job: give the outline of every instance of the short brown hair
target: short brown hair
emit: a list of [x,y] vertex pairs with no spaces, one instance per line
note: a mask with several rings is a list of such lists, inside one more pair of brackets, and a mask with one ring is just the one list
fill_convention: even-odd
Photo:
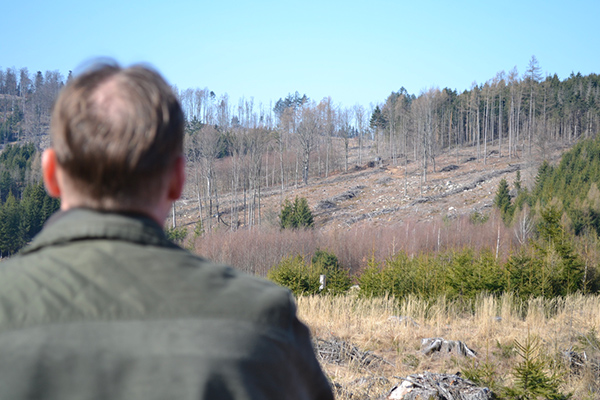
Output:
[[84,206],[102,209],[132,208],[136,202],[153,199],[152,194],[164,184],[165,174],[183,151],[184,116],[179,103],[170,87],[159,73],[145,66],[133,66],[125,69],[115,64],[101,64],[80,75],[68,83],[59,96],[54,106],[51,125],[52,140],[58,163],[70,178],[77,191],[84,199]]

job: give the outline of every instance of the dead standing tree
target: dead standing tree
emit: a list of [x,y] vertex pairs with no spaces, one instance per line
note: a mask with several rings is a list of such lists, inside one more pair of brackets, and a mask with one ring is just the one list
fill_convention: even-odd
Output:
[[217,179],[215,165],[217,159],[222,150],[222,143],[220,139],[221,134],[213,125],[207,125],[202,128],[199,133],[198,141],[200,160],[206,181],[207,209],[207,215],[208,227],[212,228],[212,217],[219,214],[219,203],[217,185]]
[[310,162],[310,156],[316,144],[321,123],[318,115],[318,111],[314,104],[309,104],[303,105],[301,112],[301,119],[299,123],[296,136],[300,146],[299,148],[302,156],[302,175],[304,184],[306,185],[308,181]]
[[266,151],[268,145],[271,138],[270,132],[262,128],[248,129],[245,139],[246,152],[248,156],[248,178],[250,199],[248,206],[249,214],[248,225],[251,226],[261,223],[260,206],[261,174],[263,162],[263,156]]

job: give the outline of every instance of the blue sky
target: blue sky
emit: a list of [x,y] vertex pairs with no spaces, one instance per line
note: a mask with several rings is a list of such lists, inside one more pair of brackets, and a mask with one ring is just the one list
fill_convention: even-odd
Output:
[[434,86],[462,91],[492,78],[501,70],[507,72],[516,66],[522,75],[532,55],[536,56],[544,74],[556,74],[563,80],[572,72],[600,73],[600,4],[597,0],[579,1],[463,1],[305,0],[296,2],[219,0],[201,1],[107,0],[98,2],[66,0],[42,1],[4,1],[0,29],[0,68],[27,67],[31,71],[59,70],[64,76],[90,57],[109,56],[126,65],[138,62],[149,62],[162,72],[169,82],[181,89],[207,87],[219,96],[227,93],[234,106],[241,96],[265,105],[296,91],[318,101],[329,95],[335,103],[348,107],[358,103],[366,106],[384,101],[389,94],[403,86],[413,94]]

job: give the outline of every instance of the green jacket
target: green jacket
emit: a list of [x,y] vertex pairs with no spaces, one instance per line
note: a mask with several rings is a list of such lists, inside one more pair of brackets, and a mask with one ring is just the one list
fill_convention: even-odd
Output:
[[159,225],[145,217],[76,209],[55,215],[34,241],[17,256],[0,264],[0,399],[282,399],[333,399],[331,389],[314,355],[307,327],[297,319],[294,300],[288,291],[264,280],[246,275],[226,266],[215,265],[182,249],[168,241]]

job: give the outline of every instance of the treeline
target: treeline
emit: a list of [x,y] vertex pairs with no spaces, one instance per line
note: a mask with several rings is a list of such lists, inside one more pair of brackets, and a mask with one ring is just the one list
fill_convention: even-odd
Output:
[[4,70],[0,69],[0,144],[6,144],[13,141],[27,140],[38,143],[40,136],[48,132],[51,106],[60,89],[64,84],[64,77],[57,71],[47,71],[43,74],[40,70],[33,74],[29,72],[27,68],[8,68]]
[[519,76],[516,67],[507,74],[502,70],[494,78],[461,93],[448,88],[441,90],[434,88],[422,93],[417,97],[410,95],[403,89],[390,95],[384,104],[376,107],[371,117],[370,125],[380,138],[380,143],[385,146],[385,155],[393,159],[408,157],[420,161],[425,171],[429,162],[435,164],[435,158],[439,150],[457,145],[477,146],[477,157],[484,160],[490,155],[485,146],[492,144],[498,145],[499,156],[516,157],[529,156],[534,148],[540,151],[543,159],[549,143],[558,142],[571,143],[580,138],[595,137],[600,127],[600,76],[593,74],[586,76],[573,74],[561,82],[557,75],[542,77],[537,60],[533,56],[524,75]]
[[[229,220],[222,222],[233,227],[260,224],[259,202],[261,190],[268,188],[284,191],[286,187],[308,183],[312,176],[326,177],[334,171],[347,170],[353,166],[384,159],[398,165],[417,164],[420,170],[422,187],[426,184],[428,172],[436,170],[437,155],[444,150],[458,149],[462,146],[476,146],[477,159],[485,163],[488,157],[530,158],[534,152],[544,158],[552,144],[571,144],[582,138],[595,137],[600,127],[600,76],[573,74],[562,81],[555,75],[543,77],[537,60],[533,56],[524,74],[520,76],[516,67],[508,73],[502,72],[483,84],[476,84],[461,93],[454,90],[433,88],[416,95],[408,93],[404,88],[390,94],[385,101],[369,110],[359,105],[348,108],[335,104],[330,97],[317,101],[296,92],[278,100],[273,106],[255,105],[253,100],[241,99],[237,105],[232,105],[227,95],[219,96],[207,89],[190,89],[178,91],[188,120],[188,133],[195,186],[193,190],[206,227],[219,223],[219,198],[225,193],[233,193]],[[352,147],[358,156],[351,160],[349,156]],[[494,152],[487,150],[493,144]]]
[[[415,95],[402,88],[371,109],[360,105],[345,107],[335,103],[330,96],[317,101],[297,92],[281,98],[271,105],[255,104],[252,98],[231,102],[227,94],[218,95],[207,88],[175,89],[183,107],[187,122],[186,137],[189,173],[188,195],[196,199],[203,226],[207,229],[219,224],[233,228],[261,225],[262,219],[260,203],[264,189],[284,191],[290,186],[307,185],[312,177],[327,177],[332,173],[384,159],[398,165],[418,164],[422,178],[421,189],[426,184],[428,171],[436,170],[437,155],[443,150],[458,149],[462,146],[477,147],[477,158],[485,163],[488,157],[529,158],[534,151],[544,157],[549,146],[555,143],[571,144],[582,138],[595,137],[600,127],[600,76],[574,74],[561,81],[556,75],[542,76],[538,61],[533,56],[521,76],[516,67],[507,73],[503,71],[488,81],[461,92],[451,89],[432,88]],[[29,74],[26,68],[18,70],[9,68],[0,72],[0,140],[4,143],[25,138],[38,139],[40,133],[47,131],[51,103],[64,82],[59,72]],[[232,194],[225,219],[222,199],[225,194]],[[350,160],[350,148],[358,155]],[[408,191],[408,176],[404,186],[405,196]],[[495,155],[487,150],[493,144]]]
[[8,145],[0,155],[0,258],[6,256],[14,254],[38,233],[49,216],[57,210],[60,205],[59,201],[48,196],[39,175],[39,155],[34,146],[31,142],[25,145]]

